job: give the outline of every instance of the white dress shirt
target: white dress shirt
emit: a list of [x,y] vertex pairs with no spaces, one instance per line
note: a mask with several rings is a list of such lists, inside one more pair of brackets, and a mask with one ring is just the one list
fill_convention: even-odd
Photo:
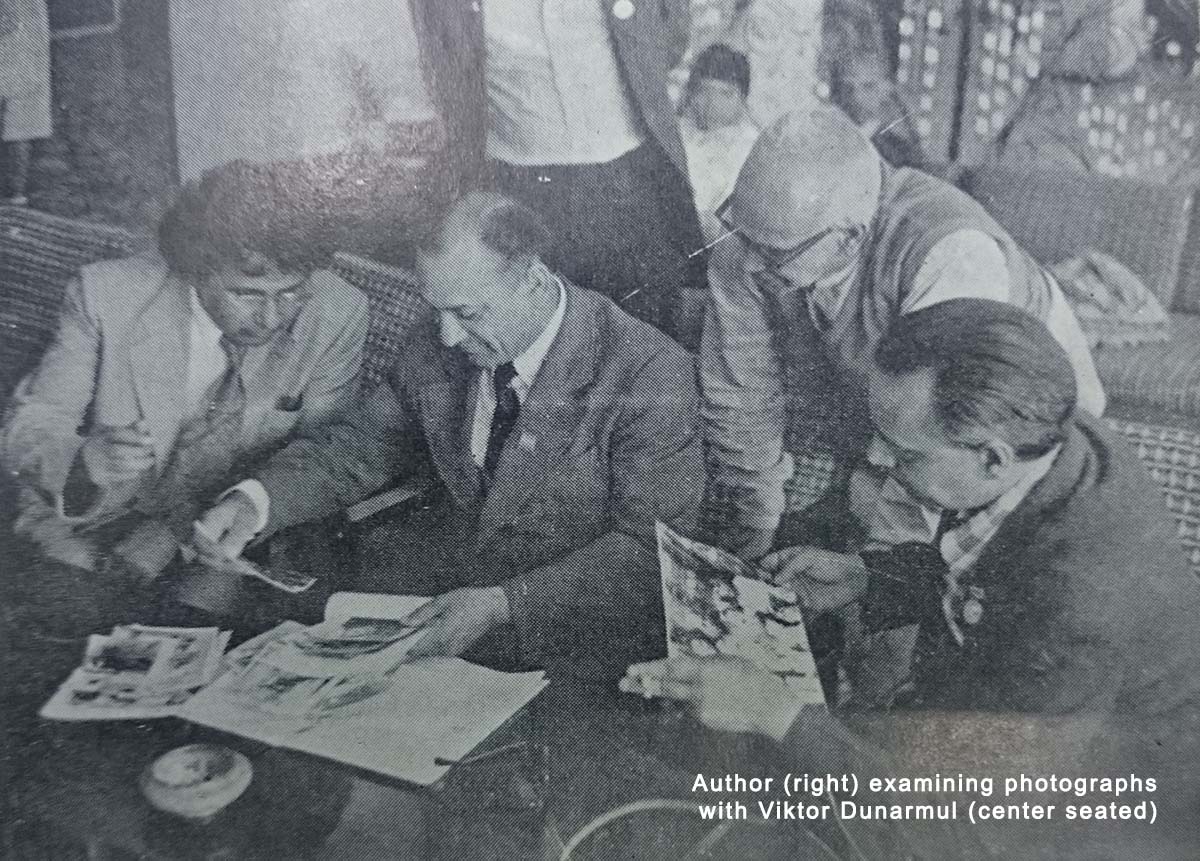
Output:
[[644,142],[640,126],[619,67],[602,0],[482,0],[487,59],[486,84],[489,107],[488,156],[511,164],[524,166],[598,164],[614,160]]
[[223,333],[200,303],[196,290],[192,288],[190,292],[191,317],[187,372],[186,401],[189,416],[197,412],[205,395],[213,384],[224,375],[229,358],[219,342]]
[[[524,405],[536,377],[560,329],[566,310],[566,292],[560,280],[558,305],[546,329],[525,351],[512,361],[516,374],[510,384],[517,396],[519,404]],[[473,461],[481,469],[484,465],[496,403],[494,387],[494,369],[488,368],[480,371],[471,440],[471,452]]]

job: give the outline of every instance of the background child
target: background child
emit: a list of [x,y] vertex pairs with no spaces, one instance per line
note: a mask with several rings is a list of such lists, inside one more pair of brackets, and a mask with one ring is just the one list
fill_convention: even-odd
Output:
[[739,171],[759,133],[747,110],[747,99],[750,88],[750,65],[745,55],[723,44],[714,44],[699,54],[693,64],[681,107],[681,134],[688,159],[689,173],[701,225],[708,243],[714,241],[722,232],[714,212],[731,192]]

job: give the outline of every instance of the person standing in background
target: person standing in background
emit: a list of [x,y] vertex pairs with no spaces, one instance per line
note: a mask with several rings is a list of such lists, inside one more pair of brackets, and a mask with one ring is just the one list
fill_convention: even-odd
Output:
[[407,5],[390,0],[258,0],[210,0],[204,3],[171,3],[169,11],[173,103],[179,177],[185,182],[234,159],[268,165],[309,206],[321,211],[341,250],[404,265],[412,265],[411,231],[396,228],[416,222],[455,199],[451,166],[442,163],[437,115],[421,76],[416,37]]
[[682,106],[680,129],[688,159],[690,177],[705,239],[710,243],[718,241],[723,232],[714,212],[732,192],[739,171],[760,132],[747,113],[747,101],[751,80],[749,63],[745,55],[722,44],[714,44],[699,54],[692,67]]
[[749,96],[749,108],[752,119],[764,129],[786,112],[806,109],[817,105],[817,57],[820,49],[824,0],[744,0],[735,4],[736,11],[726,42],[747,56],[754,75],[754,83]]
[[12,205],[27,205],[27,187],[33,140],[50,137],[52,130],[50,84],[50,34],[45,0],[0,0],[0,144],[0,165],[4,166],[0,179],[0,201]]
[[469,184],[493,185],[527,203],[555,228],[559,239],[547,262],[577,284],[604,293],[629,312],[694,346],[697,336],[678,314],[682,290],[704,284],[703,243],[687,179],[687,162],[668,89],[669,71],[679,63],[687,44],[690,16],[688,0],[412,0],[413,16],[430,89],[448,134],[451,160]]
[[830,65],[831,101],[849,115],[888,163],[894,167],[921,167],[924,157],[919,137],[897,93],[883,56],[875,53],[863,53],[836,58]]

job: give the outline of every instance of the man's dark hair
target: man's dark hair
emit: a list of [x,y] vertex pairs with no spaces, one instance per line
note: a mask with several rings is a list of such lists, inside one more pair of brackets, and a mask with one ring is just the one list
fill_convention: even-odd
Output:
[[306,193],[306,185],[281,168],[238,161],[211,169],[198,181],[184,185],[176,201],[159,222],[158,247],[172,272],[184,278],[204,278],[228,265],[241,265],[256,252],[286,271],[309,271],[326,264],[333,251],[329,230],[325,230],[314,199]]
[[1027,461],[1044,455],[1065,438],[1066,427],[1076,408],[1076,375],[1067,354],[1040,320],[1008,304],[984,299],[964,298],[946,301],[898,318],[876,349],[875,362],[884,373],[898,376],[928,370],[933,378],[932,402],[945,432],[951,439],[960,439],[981,429],[1001,430],[1019,458]]
[[736,84],[744,99],[749,94],[751,79],[750,65],[746,55],[724,44],[718,43],[710,46],[700,53],[693,62],[688,82],[689,92],[694,91],[702,78],[709,78]]
[[474,192],[450,209],[450,213],[435,227],[424,232],[418,243],[419,250],[429,252],[442,252],[447,226],[453,220],[476,233],[483,245],[510,261],[523,257],[533,257],[544,261],[552,243],[551,232],[537,213],[527,206],[501,194],[493,192]]

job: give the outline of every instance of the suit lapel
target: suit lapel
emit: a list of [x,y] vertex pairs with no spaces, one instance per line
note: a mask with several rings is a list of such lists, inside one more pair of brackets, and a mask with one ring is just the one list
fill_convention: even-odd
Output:
[[578,289],[568,284],[566,288],[567,307],[561,327],[548,353],[498,461],[494,481],[482,511],[477,542],[482,548],[500,525],[511,521],[531,497],[540,494],[554,465],[563,455],[577,435],[586,404],[585,390],[595,381],[599,346],[595,320]]
[[441,357],[425,368],[425,374],[418,383],[417,390],[425,438],[438,473],[457,502],[464,507],[475,506],[480,493],[479,476],[471,458],[470,441],[479,373],[453,351],[441,350],[436,354]]
[[296,347],[294,334],[287,330],[274,338],[267,344],[247,350],[242,361],[241,375],[246,394],[246,407],[242,425],[242,435],[244,443],[253,445],[267,416],[275,407],[279,396],[286,391],[280,387],[289,381],[288,367],[293,364]]
[[173,276],[167,276],[161,289],[147,304],[139,315],[132,332],[129,356],[131,365],[130,371],[136,392],[139,413],[153,435],[156,448],[156,469],[160,472],[165,466],[176,436],[187,412],[186,387],[190,342],[191,305],[187,286]]

